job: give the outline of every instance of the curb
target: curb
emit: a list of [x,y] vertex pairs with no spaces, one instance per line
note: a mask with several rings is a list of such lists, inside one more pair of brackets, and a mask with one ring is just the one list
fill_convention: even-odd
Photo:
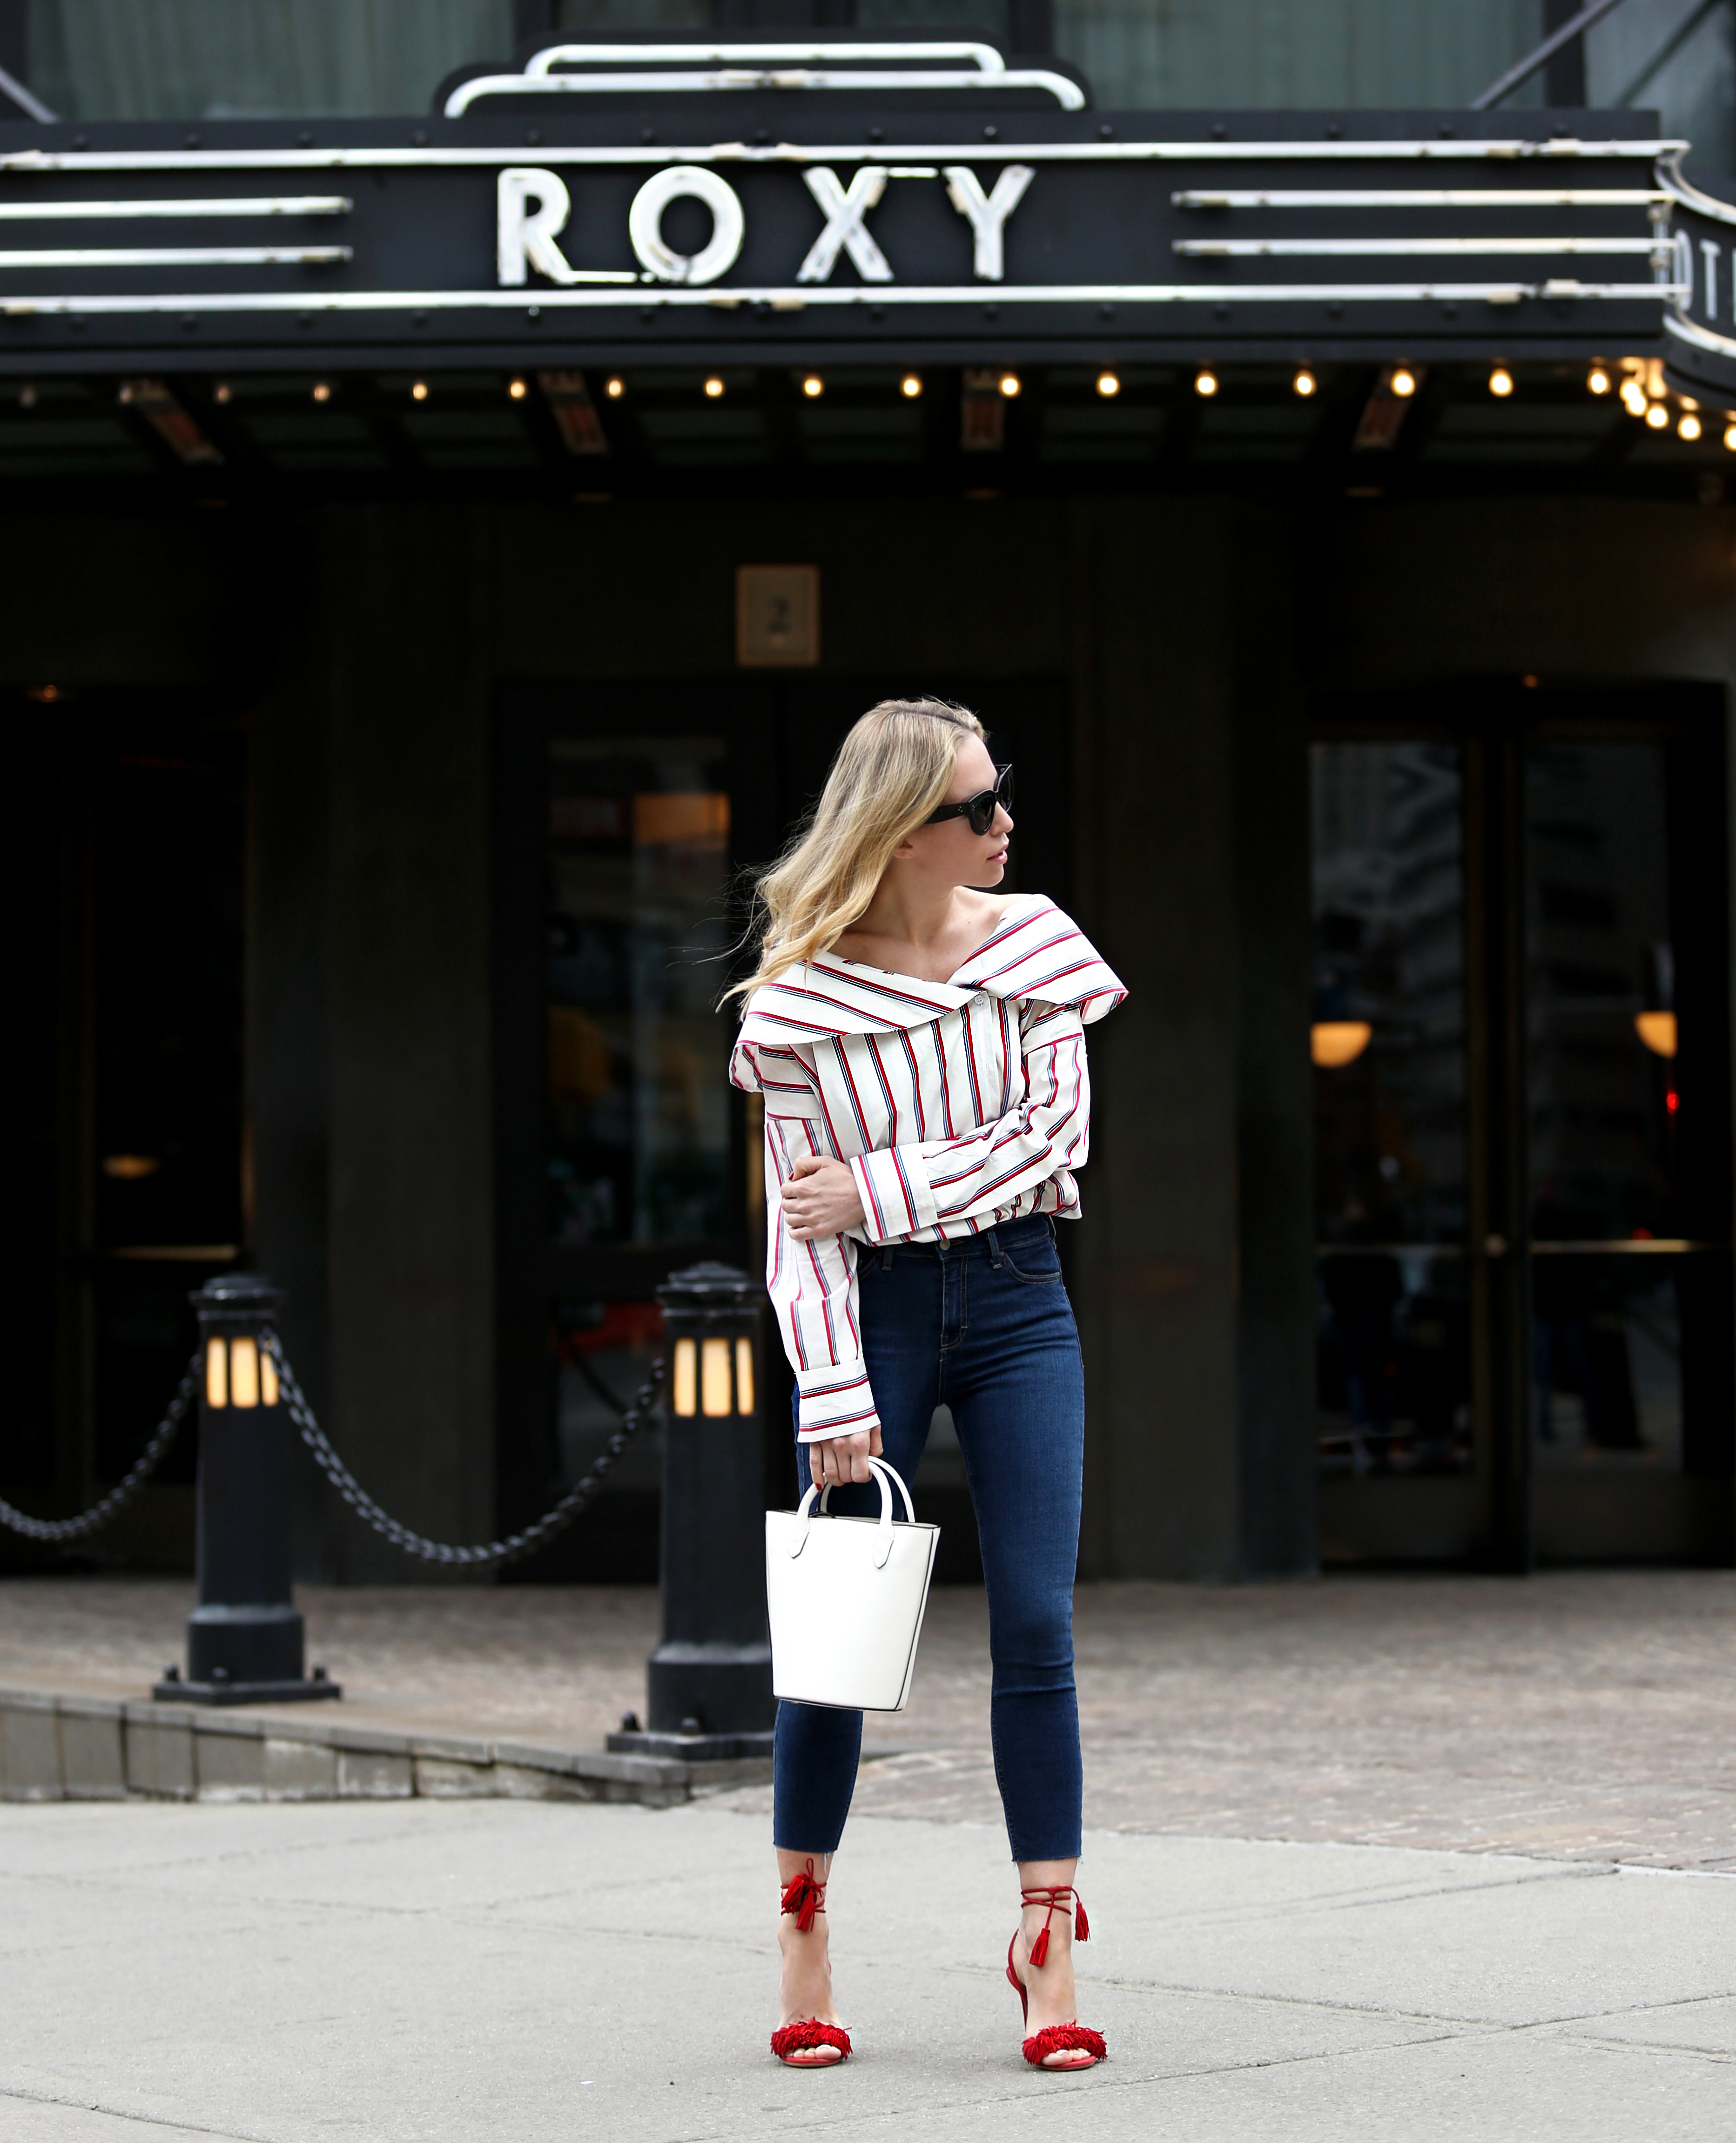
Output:
[[757,1758],[702,1763],[349,1725],[321,1707],[318,1718],[284,1719],[152,1701],[72,1696],[0,1687],[0,1802],[146,1799],[210,1802],[479,1798],[604,1801],[667,1808],[692,1800],[705,1791],[769,1782],[770,1761]]

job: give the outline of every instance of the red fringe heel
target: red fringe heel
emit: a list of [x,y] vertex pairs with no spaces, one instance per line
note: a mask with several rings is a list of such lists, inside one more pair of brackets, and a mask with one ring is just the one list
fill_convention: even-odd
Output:
[[[1079,2071],[1107,2058],[1106,2042],[1100,2033],[1074,2022],[1049,2027],[1023,2039],[1022,2051],[1026,2061],[1055,2074]],[[1026,1889],[1021,1893],[1023,1906],[1042,1905],[1046,1908],[1044,1924],[1031,1949],[1030,1962],[1033,1970],[1042,1969],[1050,1948],[1049,1921],[1055,1911],[1071,1907],[1075,1914],[1075,1939],[1081,1943],[1089,1939],[1089,1923],[1082,1903],[1071,1885]],[[1021,1999],[1022,2017],[1028,2024],[1028,1987],[1017,1973],[1015,1959],[1019,1933],[1016,1928],[1007,1954],[1006,1978]],[[1091,2060],[1049,2066],[1046,2058],[1051,2054],[1072,2051],[1086,2052]]]
[[[853,2050],[848,2033],[843,2027],[809,2019],[780,2027],[771,2035],[770,2050],[782,2062],[799,2068],[821,2068],[836,2066],[849,2056]],[[834,2047],[839,2054],[838,2062],[792,2061],[791,2056],[805,2051]]]
[[[782,2063],[800,2069],[821,2069],[840,2066],[853,2051],[848,2033],[843,2026],[809,2017],[779,2027],[771,2034],[770,2050]],[[823,1914],[826,1883],[815,1878],[811,1857],[804,1868],[784,1887],[780,1898],[780,1913],[794,1915],[799,1932],[811,1932],[817,1914]],[[801,2060],[794,2056],[823,2049],[835,2049],[838,2060]]]

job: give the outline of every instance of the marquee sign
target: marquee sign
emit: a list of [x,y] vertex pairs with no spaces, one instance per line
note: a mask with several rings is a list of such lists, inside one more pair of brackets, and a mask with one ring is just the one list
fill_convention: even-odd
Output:
[[157,126],[0,127],[0,370],[298,364],[309,359],[519,361],[565,354],[622,359],[836,351],[957,356],[1089,348],[1102,353],[1566,354],[1654,347],[1663,293],[1680,262],[1659,227],[1667,200],[1653,165],[1680,146],[1635,133],[1634,114],[1590,115],[1584,140],[1496,134],[1487,116],[1284,115],[1172,130],[1160,114],[1096,114],[1065,75],[1006,68],[987,46],[696,48],[552,48],[519,74],[461,83],[441,116],[416,122],[215,122],[189,134]]
[[1683,177],[1679,152],[1660,159],[1659,176],[1669,199],[1671,299],[1664,319],[1667,373],[1679,389],[1736,410],[1736,205],[1720,200]]

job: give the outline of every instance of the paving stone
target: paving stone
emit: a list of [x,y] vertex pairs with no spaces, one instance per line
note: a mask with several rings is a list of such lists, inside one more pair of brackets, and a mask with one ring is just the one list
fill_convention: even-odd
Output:
[[15,1698],[0,1705],[0,1795],[14,1801],[57,1800],[64,1797],[57,1725],[52,1699]]
[[333,1799],[338,1796],[338,1758],[336,1750],[305,1740],[290,1740],[273,1735],[264,1740],[263,1782],[265,1798],[274,1800]]
[[258,1801],[265,1799],[265,1740],[257,1734],[245,1735],[208,1729],[202,1725],[194,1739],[197,1798],[202,1801]]
[[339,1798],[370,1799],[409,1798],[415,1791],[413,1760],[409,1755],[339,1747],[335,1750],[337,1789]]
[[117,1705],[83,1705],[71,1700],[58,1706],[62,1782],[68,1799],[118,1799],[126,1797],[126,1779],[121,1711]]
[[508,1789],[501,1774],[501,1768],[491,1764],[472,1764],[449,1758],[419,1755],[413,1759],[416,1794],[430,1799],[486,1798],[507,1797]]
[[130,1708],[124,1730],[126,1784],[130,1792],[156,1798],[191,1799],[195,1790],[194,1731],[191,1724],[136,1716]]

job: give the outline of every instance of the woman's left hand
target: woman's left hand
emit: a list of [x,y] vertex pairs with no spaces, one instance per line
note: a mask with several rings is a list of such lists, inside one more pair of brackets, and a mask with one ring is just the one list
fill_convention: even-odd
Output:
[[789,1231],[798,1241],[835,1235],[860,1224],[865,1217],[853,1172],[846,1164],[828,1156],[806,1155],[797,1158],[791,1176],[782,1187],[781,1200]]

